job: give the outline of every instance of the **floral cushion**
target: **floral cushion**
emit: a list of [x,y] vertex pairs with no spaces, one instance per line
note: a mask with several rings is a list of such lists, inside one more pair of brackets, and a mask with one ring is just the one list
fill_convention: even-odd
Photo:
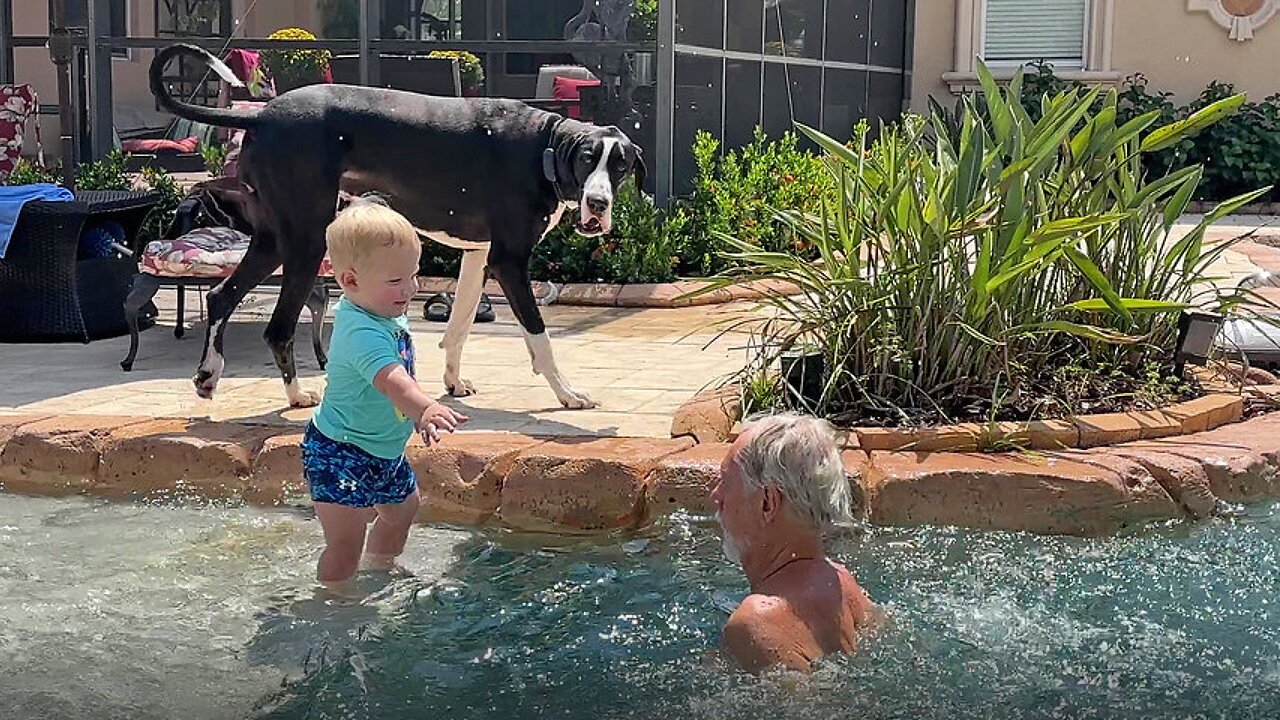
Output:
[[[141,272],[161,277],[204,278],[224,278],[230,275],[242,260],[248,248],[250,237],[228,227],[197,228],[175,240],[159,240],[148,243],[144,250],[139,268]],[[318,274],[322,276],[332,276],[332,265],[326,256]]]
[[[19,161],[24,142],[24,134],[26,123],[34,114],[39,106],[35,92],[30,85],[0,85],[0,182],[7,180]],[[38,149],[40,144],[38,119],[35,128]]]

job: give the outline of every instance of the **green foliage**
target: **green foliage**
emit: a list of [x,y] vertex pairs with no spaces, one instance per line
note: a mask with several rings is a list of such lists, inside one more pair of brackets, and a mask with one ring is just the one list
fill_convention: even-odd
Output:
[[865,122],[847,146],[805,126],[802,131],[820,145],[836,192],[814,213],[778,204],[776,213],[799,241],[815,249],[817,256],[768,248],[748,233],[715,231],[732,250],[726,259],[744,267],[721,282],[747,277],[784,281],[802,289],[801,295],[771,294],[767,301],[777,312],[764,328],[763,357],[754,367],[768,367],[789,347],[820,347],[829,370],[818,409],[844,424],[1051,417],[1070,412],[1155,406],[1184,390],[1170,372],[1178,313],[1193,304],[1241,314],[1252,293],[1214,290],[1205,272],[1227,245],[1204,246],[1207,225],[1267,192],[1265,188],[1224,201],[1189,233],[1167,238],[1204,174],[1198,165],[1155,176],[1143,168],[1144,149],[1176,144],[1240,104],[1241,97],[1221,98],[1181,123],[1156,129],[1156,110],[1124,122],[1117,116],[1117,93],[1071,87],[1043,100],[1034,121],[1021,102],[1022,77],[1001,88],[982,67],[983,96],[964,98],[953,118],[908,116],[873,139]]
[[158,203],[150,213],[139,232],[139,247],[151,241],[160,239],[165,231],[173,221],[176,209],[184,195],[181,189],[169,173],[162,169],[148,166],[141,170],[142,183],[148,189],[158,192],[161,197]]
[[219,177],[222,175],[226,162],[227,151],[225,146],[219,143],[208,144],[202,143],[200,147],[200,152],[204,161],[207,172],[214,177]]
[[614,227],[609,236],[590,238],[579,236],[573,229],[577,211],[568,211],[561,222],[536,248],[531,264],[531,272],[535,278],[560,281],[597,282],[664,282],[674,280],[689,221],[686,211],[679,207],[667,213],[656,207],[652,198],[638,191],[633,182],[628,181],[619,188],[613,210]]
[[46,168],[32,162],[27,158],[20,158],[5,184],[12,186],[34,184],[61,184],[61,179],[58,169],[53,167]]
[[740,239],[771,251],[795,250],[806,252],[802,239],[798,241],[789,228],[775,217],[776,207],[806,212],[817,212],[823,199],[832,197],[835,186],[819,157],[798,148],[797,136],[789,132],[778,142],[770,142],[758,127],[753,142],[740,149],[721,153],[719,143],[709,133],[699,131],[692,150],[698,167],[692,196],[688,202],[689,232],[678,268],[680,274],[709,275],[726,268],[726,261],[716,240],[718,235],[731,232]]
[[464,89],[480,89],[484,84],[485,77],[483,66],[478,56],[466,51],[457,51],[437,50],[429,53],[428,57],[443,58],[458,58],[460,79]]
[[[1274,94],[1257,103],[1238,100],[1241,106],[1221,118],[1215,118],[1197,132],[1180,133],[1178,142],[1158,148],[1144,148],[1143,161],[1149,173],[1159,174],[1195,165],[1203,165],[1204,176],[1196,195],[1196,199],[1221,200],[1267,184],[1275,187],[1268,198],[1280,202],[1280,94]],[[1148,79],[1140,73],[1127,77],[1118,95],[1115,109],[1117,120],[1120,124],[1154,112],[1158,126],[1170,126],[1236,94],[1232,85],[1214,81],[1194,100],[1182,106],[1174,106],[1171,92],[1150,90]],[[1045,99],[1065,90],[1084,90],[1082,82],[1059,79],[1050,63],[1036,62],[1022,80],[1020,102],[1031,120],[1039,119]],[[1101,112],[1104,96],[1093,101],[1092,112]]]
[[130,177],[126,166],[126,155],[119,150],[112,150],[102,160],[85,162],[80,163],[75,169],[76,189],[81,190],[127,190],[131,189]]
[[635,41],[657,41],[658,11],[658,0],[636,0],[630,22],[628,26],[628,36]]

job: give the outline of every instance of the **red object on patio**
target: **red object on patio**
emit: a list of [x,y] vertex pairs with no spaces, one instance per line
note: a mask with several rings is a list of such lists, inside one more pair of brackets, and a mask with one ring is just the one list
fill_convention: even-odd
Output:
[[[562,76],[556,76],[553,81],[553,99],[567,101],[579,101],[581,88],[586,87],[597,87],[601,85],[600,79],[581,79]],[[580,119],[581,111],[579,104],[572,104],[567,109],[567,116],[574,119]]]

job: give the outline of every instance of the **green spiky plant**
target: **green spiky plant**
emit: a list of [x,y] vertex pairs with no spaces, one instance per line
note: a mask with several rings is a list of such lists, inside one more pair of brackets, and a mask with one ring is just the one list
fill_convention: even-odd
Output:
[[[1180,122],[1154,129],[1158,111],[1117,124],[1115,92],[1072,88],[1042,100],[1040,119],[1033,121],[1019,101],[1021,74],[1003,88],[981,67],[982,96],[964,98],[952,118],[908,116],[872,140],[865,122],[846,145],[803,125],[799,130],[819,144],[838,191],[816,214],[780,209],[776,216],[818,253],[818,258],[759,246],[723,232],[718,235],[744,269],[720,280],[722,284],[747,278],[778,280],[800,287],[802,295],[771,293],[765,301],[774,311],[764,330],[764,351],[774,356],[791,347],[816,347],[825,357],[827,372],[817,410],[843,423],[925,423],[989,417],[1012,419],[1051,417],[1096,408],[1142,407],[1184,391],[1170,374],[1179,311],[1196,304],[1224,312],[1243,311],[1252,293],[1216,290],[1210,284],[1209,267],[1228,245],[1205,245],[1205,230],[1211,223],[1267,192],[1267,187],[1222,202],[1189,232],[1175,237],[1170,233],[1202,179],[1197,165],[1156,178],[1144,175],[1142,156],[1165,149],[1233,112],[1245,99],[1239,95],[1221,99]],[[1168,385],[1168,392],[1151,392],[1152,377]],[[1077,379],[1068,393],[1064,377]]]

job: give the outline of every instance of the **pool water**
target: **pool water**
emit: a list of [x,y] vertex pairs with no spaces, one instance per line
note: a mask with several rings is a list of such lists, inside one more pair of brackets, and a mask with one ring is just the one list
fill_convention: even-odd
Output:
[[500,718],[542,716],[570,718],[989,718],[1280,718],[1280,504],[1235,509],[1227,516],[1200,523],[1171,523],[1119,538],[1081,539],[937,529],[869,528],[838,543],[836,552],[893,620],[856,655],[824,662],[810,679],[781,675],[757,679],[732,671],[715,650],[725,617],[747,591],[743,577],[723,561],[714,527],[704,518],[677,516],[645,534],[591,541],[434,527],[415,529],[407,559],[418,578],[366,577],[369,602],[352,608],[317,601],[308,583],[321,535],[307,514],[226,507],[155,506],[11,497],[0,499],[0,704],[12,718]]

